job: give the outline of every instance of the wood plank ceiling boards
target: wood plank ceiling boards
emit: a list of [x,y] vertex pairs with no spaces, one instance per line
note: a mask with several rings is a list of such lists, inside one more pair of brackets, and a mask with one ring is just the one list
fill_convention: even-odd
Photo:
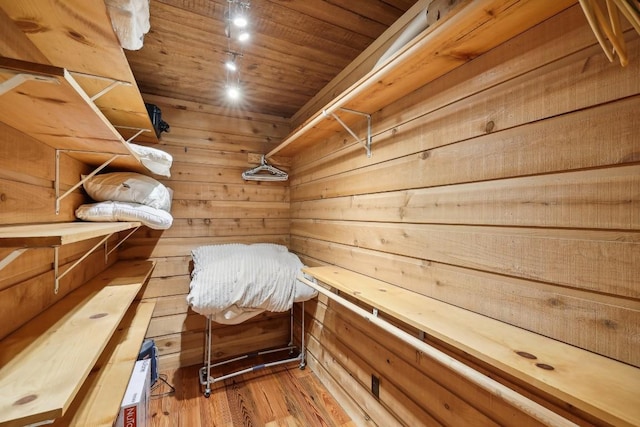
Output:
[[[253,0],[250,5],[251,39],[244,49],[244,56],[240,58],[241,78],[245,91],[241,110],[290,118],[406,11],[415,4],[415,0],[374,0],[363,1],[339,0],[328,2],[317,0],[299,0],[283,2],[272,0]],[[228,59],[224,15],[228,2],[224,0],[203,1],[169,0],[150,0],[151,30],[146,36],[142,50],[126,52],[140,89],[144,93],[225,107],[229,106],[223,94],[225,82],[224,62]]]

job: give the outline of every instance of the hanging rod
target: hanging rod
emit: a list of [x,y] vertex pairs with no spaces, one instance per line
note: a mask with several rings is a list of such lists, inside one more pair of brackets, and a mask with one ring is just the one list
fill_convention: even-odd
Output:
[[366,140],[363,141],[360,137],[358,137],[352,129],[333,111],[323,110],[323,115],[326,117],[330,116],[334,118],[337,122],[341,124],[344,129],[348,132],[366,149],[367,157],[371,157],[372,128],[371,123],[371,114],[365,113],[358,111],[341,107],[336,110],[359,115],[363,116],[367,118],[367,135]]
[[322,286],[308,280],[303,276],[299,276],[298,279],[334,301],[401,340],[410,345],[444,366],[449,368],[469,381],[499,398],[530,416],[545,425],[563,427],[578,427],[575,423],[569,420],[511,389],[491,378],[479,372],[441,351],[431,346],[374,314],[339,296]]

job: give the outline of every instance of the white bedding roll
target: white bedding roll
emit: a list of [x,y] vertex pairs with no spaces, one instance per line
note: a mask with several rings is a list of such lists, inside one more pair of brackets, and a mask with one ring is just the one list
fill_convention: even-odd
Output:
[[194,249],[192,253],[194,264],[190,289],[187,299],[193,310],[201,314],[224,320],[228,323],[246,311],[266,310],[274,312],[281,312],[290,309],[294,302],[313,298],[317,292],[296,279],[303,265],[295,254],[289,252],[285,246],[270,244],[226,244],[205,246]]

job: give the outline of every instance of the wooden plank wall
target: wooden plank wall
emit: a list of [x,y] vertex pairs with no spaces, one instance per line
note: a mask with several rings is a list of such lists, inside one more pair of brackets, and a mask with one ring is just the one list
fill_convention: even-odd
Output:
[[[0,224],[5,225],[73,221],[75,208],[86,201],[86,197],[81,190],[76,190],[61,202],[60,215],[55,214],[55,150],[48,146],[0,122]],[[0,271],[0,339],[19,327],[106,268],[118,258],[110,255],[108,263],[104,263],[104,248],[101,247],[61,280],[59,294],[54,294],[53,248],[29,249]],[[61,153],[60,168],[61,188],[65,191],[78,182],[82,173],[87,173],[91,170],[85,165]],[[62,272],[101,240],[99,238],[60,247],[60,271]],[[0,260],[11,253],[13,249],[0,249]],[[117,241],[115,236],[109,243]]]
[[[640,78],[640,39],[635,31],[626,32],[631,63],[625,68],[607,61],[577,5],[373,115],[374,137],[372,158],[345,133],[322,142],[300,154],[293,160],[291,186],[291,247],[309,265],[335,264],[618,360],[640,367],[640,232]],[[323,299],[307,304],[310,365],[361,425],[535,425],[535,421],[502,403],[341,308]],[[597,421],[571,410],[561,402],[544,403],[585,425]],[[372,374],[380,378],[380,397],[375,399],[370,391]],[[529,395],[526,384],[512,384]]]
[[[187,308],[186,298],[189,288],[191,265],[191,249],[204,244],[269,242],[289,245],[289,191],[287,182],[244,182],[240,173],[258,164],[249,162],[250,153],[264,153],[287,134],[289,129],[287,120],[276,117],[248,113],[244,116],[231,116],[229,112],[219,108],[145,94],[145,101],[157,104],[162,110],[163,119],[171,125],[170,132],[163,134],[158,147],[170,153],[174,159],[171,178],[159,180],[174,191],[172,208],[173,226],[167,231],[140,230],[125,243],[120,253],[120,258],[149,258],[158,261],[143,298],[157,298],[157,303],[147,336],[154,339],[159,348],[161,370],[202,363],[204,343],[204,317]],[[264,314],[251,321],[234,327],[221,325],[215,325],[213,353],[215,358],[223,358],[270,346],[287,343],[289,339],[289,319],[287,313],[275,315]]]

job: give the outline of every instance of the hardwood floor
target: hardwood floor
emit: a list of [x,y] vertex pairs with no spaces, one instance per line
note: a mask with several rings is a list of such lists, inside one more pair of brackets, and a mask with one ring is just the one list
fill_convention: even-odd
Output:
[[[150,427],[230,427],[245,426],[286,427],[329,426],[349,427],[355,426],[349,418],[308,367],[302,371],[294,363],[290,365],[268,368],[233,378],[213,385],[211,397],[207,399],[203,396],[198,378],[199,365],[166,372],[168,382],[176,388],[175,393],[169,396],[153,397],[150,404],[151,420]],[[159,381],[152,394],[158,394],[170,390]]]

